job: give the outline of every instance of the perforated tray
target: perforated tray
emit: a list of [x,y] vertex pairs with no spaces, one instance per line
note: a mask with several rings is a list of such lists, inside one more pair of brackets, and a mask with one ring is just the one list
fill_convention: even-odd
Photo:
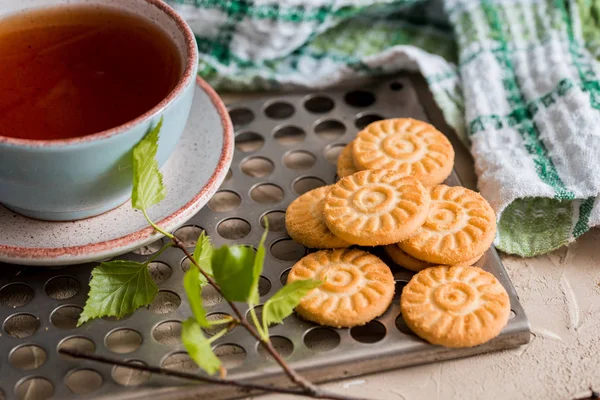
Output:
[[[179,340],[180,322],[190,314],[182,289],[182,276],[187,265],[180,251],[170,248],[151,264],[151,271],[161,290],[154,304],[122,320],[102,319],[74,328],[86,296],[92,263],[55,270],[0,264],[0,319],[4,321],[0,341],[0,386],[6,398],[40,399],[50,397],[64,399],[103,396],[133,399],[150,395],[154,398],[218,398],[236,395],[230,388],[186,385],[182,382],[133,371],[62,358],[56,351],[61,345],[150,364],[197,371]],[[345,144],[352,140],[359,128],[376,119],[407,116],[425,120],[430,118],[421,104],[412,78],[405,76],[368,85],[363,91],[342,91],[277,97],[240,103],[229,108],[236,128],[236,152],[228,179],[209,204],[184,227],[175,232],[192,246],[203,228],[217,245],[237,243],[256,246],[263,231],[261,220],[266,214],[271,228],[267,242],[269,250],[261,283],[262,301],[281,287],[288,269],[308,251],[289,239],[285,234],[284,213],[287,206],[298,195],[318,186],[335,182],[335,159]],[[497,338],[481,346],[464,349],[450,349],[430,345],[416,337],[406,328],[399,313],[398,296],[403,285],[410,277],[410,273],[391,264],[397,280],[396,300],[384,315],[366,326],[349,330],[321,328],[293,316],[271,330],[274,344],[289,361],[312,380],[323,381],[388,369],[455,358],[518,346],[529,341],[529,325],[512,285],[493,247],[478,264],[494,274],[506,288],[510,296],[512,315],[508,325]],[[277,366],[267,359],[255,341],[239,327],[216,342],[216,351],[229,369],[230,376],[268,382],[286,382]],[[214,291],[207,289],[203,295],[211,315],[231,312]],[[160,242],[121,257],[141,261],[160,248]],[[447,183],[460,184],[455,173]]]

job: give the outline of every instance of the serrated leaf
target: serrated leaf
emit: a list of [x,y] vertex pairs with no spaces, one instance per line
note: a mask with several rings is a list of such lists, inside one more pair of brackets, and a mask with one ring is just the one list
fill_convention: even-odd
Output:
[[202,300],[201,275],[197,268],[192,266],[186,273],[184,277],[184,287],[189,304],[196,322],[203,327],[209,327],[210,325],[206,317],[206,311],[203,305]]
[[[212,266],[212,260],[213,248],[209,237],[203,231],[198,240],[195,247],[193,255],[194,259],[202,269],[206,273],[211,276],[213,275]],[[199,274],[199,278],[202,285],[206,284],[207,282],[206,278],[203,275]]]
[[133,312],[137,309],[149,305],[157,294],[158,289],[149,272],[146,264],[130,261],[116,260],[118,261],[104,262],[93,269],[87,301],[78,321],[78,326],[89,320],[106,316],[121,318]]
[[310,291],[320,286],[323,282],[310,279],[295,281],[286,285],[276,293],[264,304],[262,312],[263,324],[265,328],[274,323],[282,323],[284,319],[291,315],[295,307],[299,304],[303,297],[307,295]]
[[159,170],[157,161],[155,159],[158,148],[159,134],[162,127],[163,119],[162,116],[158,123],[136,146],[133,151],[133,177],[132,204],[133,208],[146,211],[149,207],[160,202],[166,195],[166,189],[163,183],[163,177]]
[[252,294],[253,282],[253,273],[255,254],[254,250],[250,247],[244,246],[224,246],[213,251],[212,261],[213,273],[216,282],[227,300],[234,301],[246,302]]
[[254,260],[253,265],[253,278],[252,282],[251,295],[249,299],[251,304],[257,304],[259,301],[259,282],[263,269],[266,250],[264,245],[268,232],[266,228],[260,240],[258,247]]
[[187,318],[182,325],[182,332],[181,336],[182,342],[189,355],[197,365],[210,375],[214,374],[221,368],[221,361],[214,353],[211,347],[211,343],[209,341],[204,335],[200,325],[193,320]]

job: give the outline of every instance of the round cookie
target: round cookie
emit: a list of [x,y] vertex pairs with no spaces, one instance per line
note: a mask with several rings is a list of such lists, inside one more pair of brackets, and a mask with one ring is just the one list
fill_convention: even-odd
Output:
[[448,347],[471,347],[487,342],[498,335],[507,323],[510,315],[510,301],[506,290],[493,275],[477,267],[452,267],[436,266],[417,273],[403,289],[400,302],[402,316],[407,325],[415,334],[431,343]]
[[479,194],[463,187],[451,187],[444,185],[437,185],[431,192],[431,205],[428,217],[423,226],[414,235],[397,244],[402,250],[415,258],[435,264],[454,265],[469,261],[482,254],[492,245],[496,232],[496,219],[494,211],[486,200]]
[[432,186],[442,183],[451,173],[454,163],[454,150],[451,144],[444,134],[428,123],[409,118],[398,118],[374,122],[358,133],[357,137],[353,142],[352,152],[354,159],[354,164],[358,170],[373,169],[388,169],[397,171],[406,176],[414,176],[426,186]]
[[[396,244],[389,245],[384,246],[384,250],[387,255],[391,258],[394,263],[402,267],[414,272],[418,272],[426,268],[430,268],[436,265],[418,259],[413,257],[406,253]],[[472,266],[484,255],[482,254],[470,260],[454,265],[457,266]]]
[[391,303],[394,295],[395,283],[393,276],[388,266],[376,256],[358,249],[338,249],[334,250],[325,250],[307,255],[295,264],[288,275],[287,284],[297,280],[312,279],[320,280],[324,282],[321,286],[311,291],[304,297],[296,308],[297,313],[307,320],[336,328],[363,325],[383,314]]
[[335,236],[328,228],[324,221],[323,216],[324,199],[332,186],[324,186],[312,190],[295,199],[288,207],[286,211],[285,221],[287,232],[291,238],[309,248],[342,248],[349,247],[350,244]]
[[430,199],[429,191],[418,181],[411,177],[405,177],[401,174],[394,171],[384,170],[365,170],[343,178],[335,184],[326,196],[323,212],[325,221],[329,229],[337,236],[349,243],[366,246],[373,246],[390,244],[398,242],[414,234],[424,222],[428,214]]
[[339,178],[342,178],[353,174],[359,172],[354,165],[352,151],[352,141],[350,144],[346,145],[339,155],[337,163],[337,174]]

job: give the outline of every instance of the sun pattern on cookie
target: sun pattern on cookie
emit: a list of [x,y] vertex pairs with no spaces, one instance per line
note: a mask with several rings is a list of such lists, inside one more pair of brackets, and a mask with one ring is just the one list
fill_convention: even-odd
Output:
[[332,186],[324,186],[312,190],[295,199],[288,207],[286,211],[286,229],[291,238],[309,248],[344,248],[350,246],[349,243],[335,236],[328,228],[323,218],[324,199]]
[[454,162],[454,150],[447,137],[430,124],[410,118],[399,118],[379,121],[372,123],[359,133],[353,143],[352,153],[354,158],[354,164],[358,170],[373,169],[388,169],[397,171],[406,176],[412,176],[418,179],[426,186],[432,186],[442,183],[451,173]]
[[478,267],[447,267],[439,266],[426,269],[416,274],[404,288],[401,297],[401,313],[407,325],[415,334],[431,343],[451,347],[469,347],[484,343],[497,336],[508,321],[510,314],[510,301],[506,290],[493,275]]
[[323,212],[326,224],[335,235],[353,244],[372,246],[396,243],[414,234],[424,222],[427,216],[430,202],[430,196],[428,191],[419,181],[411,177],[405,177],[401,174],[394,171],[384,170],[365,170],[343,178],[335,184],[326,196]]
[[[418,272],[426,268],[432,267],[437,265],[420,260],[404,252],[396,243],[392,245],[384,246],[384,251],[392,260],[396,264],[411,271]],[[484,255],[479,255],[472,259],[455,265],[456,266],[472,266]]]
[[403,251],[418,259],[437,264],[448,265],[454,265],[468,261],[484,253],[491,245],[494,239],[496,231],[496,219],[494,211],[486,200],[479,194],[463,187],[451,187],[444,185],[437,185],[431,192],[431,205],[426,222],[414,235],[397,244]]
[[324,282],[321,286],[313,290],[304,297],[296,309],[299,315],[308,320],[324,325],[335,327],[348,327],[363,325],[384,313],[390,305],[394,295],[395,283],[393,276],[388,266],[376,256],[358,249],[338,249],[334,250],[325,250],[307,255],[294,265],[288,276],[287,282],[291,283],[297,280],[314,279]]
[[352,141],[350,144],[346,145],[339,155],[337,163],[337,174],[339,178],[342,178],[353,174],[359,172],[354,165],[353,157],[352,152]]

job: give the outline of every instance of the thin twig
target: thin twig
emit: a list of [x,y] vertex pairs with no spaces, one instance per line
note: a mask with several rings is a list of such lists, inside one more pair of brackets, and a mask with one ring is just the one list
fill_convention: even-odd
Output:
[[302,388],[304,394],[314,398],[351,399],[348,397],[340,396],[332,393],[326,392],[303,377],[290,367],[268,340],[264,340],[253,326],[247,322],[243,315],[234,303],[228,300],[212,277],[207,274],[198,264],[194,258],[189,252],[181,240],[174,236],[172,239],[176,246],[183,251],[191,262],[198,268],[200,272],[215,289],[227,302],[239,320],[239,324],[247,330],[254,338],[260,342],[279,365],[292,382]]
[[135,370],[147,372],[155,374],[179,378],[199,382],[223,385],[235,386],[247,391],[256,390],[298,395],[303,395],[302,391],[298,389],[288,388],[282,388],[268,385],[264,385],[230,379],[224,379],[198,375],[174,370],[123,361],[120,359],[82,352],[66,349],[59,349],[58,352],[75,358],[98,362],[99,363],[121,366]]

